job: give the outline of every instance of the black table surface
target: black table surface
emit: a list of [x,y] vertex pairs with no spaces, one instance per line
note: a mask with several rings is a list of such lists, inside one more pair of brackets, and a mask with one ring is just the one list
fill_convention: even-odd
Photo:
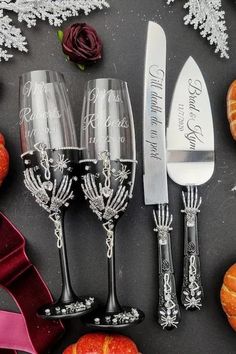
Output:
[[[110,0],[110,9],[94,12],[87,16],[70,19],[67,23],[86,22],[95,27],[103,40],[104,48],[104,58],[102,62],[82,72],[65,60],[56,36],[56,29],[43,22],[38,23],[37,28],[27,29],[25,25],[20,25],[29,41],[29,54],[16,53],[13,59],[7,63],[1,63],[0,80],[0,129],[5,135],[11,158],[10,174],[1,189],[0,208],[27,238],[27,253],[42,274],[52,293],[55,297],[59,296],[61,284],[58,254],[53,233],[53,227],[46,214],[36,203],[24,186],[20,153],[18,118],[18,76],[23,72],[39,69],[52,69],[64,73],[74,113],[75,122],[78,130],[84,85],[89,78],[112,77],[123,79],[128,82],[133,109],[136,132],[138,166],[134,194],[127,211],[120,220],[117,229],[117,281],[120,303],[140,307],[146,314],[146,320],[138,326],[122,332],[133,339],[143,354],[227,354],[236,353],[236,335],[229,326],[220,304],[219,293],[225,271],[236,259],[235,215],[236,195],[232,190],[236,183],[235,171],[236,146],[229,132],[226,116],[226,106],[225,101],[227,89],[236,76],[236,3],[228,0],[223,2],[230,37],[229,42],[231,48],[229,61],[220,59],[206,41],[200,37],[198,32],[184,25],[182,19],[186,12],[182,6],[184,1],[174,3],[172,7],[168,7],[163,0],[119,0]],[[158,325],[155,318],[156,313],[158,284],[157,279],[157,241],[153,231],[152,207],[144,207],[142,177],[142,109],[144,54],[147,26],[149,19],[158,22],[166,32],[167,40],[167,94],[166,105],[168,113],[172,93],[177,76],[188,56],[193,56],[199,65],[205,78],[211,100],[215,134],[216,162],[214,177],[199,189],[203,199],[199,220],[202,272],[205,295],[204,305],[201,311],[189,312],[182,309],[182,322],[178,329],[170,332],[163,331]],[[107,289],[105,237],[101,225],[81,198],[67,211],[65,223],[70,267],[74,288],[78,294],[90,294],[105,302]],[[178,293],[181,286],[183,258],[183,222],[180,212],[181,206],[181,188],[169,180],[170,204],[174,217],[172,237],[172,243]],[[88,332],[79,319],[66,321],[67,332],[64,338],[52,349],[52,354],[61,353],[66,346],[74,342],[83,334]],[[8,295],[1,290],[0,295],[0,305],[2,309],[15,309],[15,305]]]

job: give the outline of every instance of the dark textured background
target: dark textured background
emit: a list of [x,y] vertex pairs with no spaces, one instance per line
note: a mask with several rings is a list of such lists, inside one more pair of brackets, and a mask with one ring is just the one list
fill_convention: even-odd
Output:
[[[230,135],[226,119],[225,96],[229,85],[236,75],[236,2],[229,0],[223,1],[230,38],[229,43],[231,48],[229,60],[223,60],[213,53],[213,48],[191,28],[183,25],[182,19],[185,13],[180,0],[171,7],[167,7],[164,0],[119,0],[110,0],[111,8],[104,11],[92,13],[89,17],[82,16],[67,22],[85,21],[94,26],[102,38],[104,45],[104,57],[103,62],[82,73],[70,63],[66,62],[56,38],[56,30],[45,23],[39,23],[36,28],[29,30],[24,25],[20,25],[29,41],[29,55],[15,53],[14,59],[6,63],[1,63],[0,80],[0,129],[5,134],[11,158],[11,166],[10,175],[1,189],[0,208],[12,221],[27,238],[27,252],[42,274],[55,297],[59,296],[61,286],[58,256],[52,226],[45,212],[40,209],[23,185],[18,128],[18,75],[26,71],[38,69],[51,69],[60,71],[65,75],[74,112],[77,128],[80,117],[84,83],[89,79],[100,77],[116,77],[128,81],[133,108],[136,129],[138,166],[134,197],[117,227],[117,278],[119,298],[122,304],[130,304],[142,308],[146,314],[145,323],[124,332],[134,339],[143,354],[229,354],[236,353],[236,336],[229,326],[220,306],[219,295],[223,274],[236,258],[235,216],[236,196],[231,190],[236,183],[235,171],[236,147]],[[154,317],[157,303],[157,244],[153,230],[152,209],[143,205],[142,166],[142,107],[144,52],[148,19],[156,21],[164,28],[167,38],[167,113],[177,75],[189,55],[194,57],[202,70],[209,90],[212,106],[215,130],[216,152],[216,166],[213,178],[200,189],[203,199],[199,223],[203,280],[205,291],[205,302],[202,310],[194,313],[182,310],[182,323],[176,331],[164,332],[157,324]],[[83,201],[77,201],[66,213],[66,233],[71,273],[75,290],[80,294],[94,294],[103,302],[106,298],[106,272],[105,239],[102,228]],[[181,287],[183,246],[180,190],[179,186],[169,182],[170,203],[174,216],[172,239],[174,261],[177,281],[177,289]],[[79,319],[67,322],[67,333],[51,353],[62,353],[63,349],[86,331]],[[2,290],[0,296],[1,309],[14,309],[14,304]]]

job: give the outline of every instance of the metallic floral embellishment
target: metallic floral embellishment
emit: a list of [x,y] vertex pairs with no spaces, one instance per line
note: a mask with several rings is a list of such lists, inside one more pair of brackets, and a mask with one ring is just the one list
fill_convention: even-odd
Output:
[[100,153],[99,152],[98,157],[101,161],[102,160],[104,165],[109,165],[110,163],[110,155],[108,151],[104,151]]
[[196,247],[194,242],[190,241],[188,244],[187,250],[188,248],[188,253],[195,253],[196,251]]
[[154,231],[158,233],[158,239],[160,244],[163,245],[167,244],[168,240],[168,235],[171,230],[172,230],[171,225],[173,219],[172,215],[169,214],[169,209],[167,204],[166,206],[163,204],[159,204],[158,207],[158,211],[153,211],[154,220],[156,225],[156,228],[154,228]]
[[195,222],[196,216],[200,211],[200,206],[202,202],[202,198],[198,196],[198,190],[197,186],[188,186],[187,189],[187,200],[184,191],[182,192],[182,196],[185,209],[181,210],[182,213],[186,213],[187,221],[187,227],[193,227],[195,226]]
[[170,264],[168,260],[164,259],[162,262],[162,271],[165,272],[169,271],[170,269]]

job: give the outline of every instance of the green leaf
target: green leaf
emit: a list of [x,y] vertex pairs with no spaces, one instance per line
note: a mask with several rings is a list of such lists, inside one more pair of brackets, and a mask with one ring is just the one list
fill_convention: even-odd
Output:
[[84,71],[86,67],[84,64],[77,64],[77,67],[82,71]]
[[63,31],[59,30],[57,32],[57,36],[60,42],[62,43],[63,39]]

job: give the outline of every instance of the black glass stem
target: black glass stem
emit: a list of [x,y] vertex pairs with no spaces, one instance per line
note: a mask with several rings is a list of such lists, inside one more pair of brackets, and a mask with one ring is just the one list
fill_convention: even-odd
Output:
[[[95,304],[93,298],[77,297],[73,290],[71,283],[66,246],[66,242],[64,232],[64,213],[62,213],[59,223],[62,231],[61,236],[61,247],[58,248],[59,250],[60,265],[61,269],[62,285],[61,295],[58,301],[52,305],[46,305],[38,311],[40,316],[46,318],[69,318],[73,316],[78,316],[80,312],[84,315],[91,311]],[[71,309],[69,315],[67,309]]]
[[70,277],[68,262],[67,252],[66,247],[66,242],[64,232],[64,215],[62,215],[60,222],[61,223],[62,231],[62,246],[59,250],[60,264],[61,268],[62,284],[62,288],[61,295],[58,302],[61,303],[65,303],[65,304],[76,301],[77,297],[74,292],[72,288]]
[[115,236],[114,239],[113,252],[111,258],[108,258],[108,294],[106,306],[106,312],[109,313],[115,313],[121,311],[121,307],[118,301],[116,289],[115,260]]

